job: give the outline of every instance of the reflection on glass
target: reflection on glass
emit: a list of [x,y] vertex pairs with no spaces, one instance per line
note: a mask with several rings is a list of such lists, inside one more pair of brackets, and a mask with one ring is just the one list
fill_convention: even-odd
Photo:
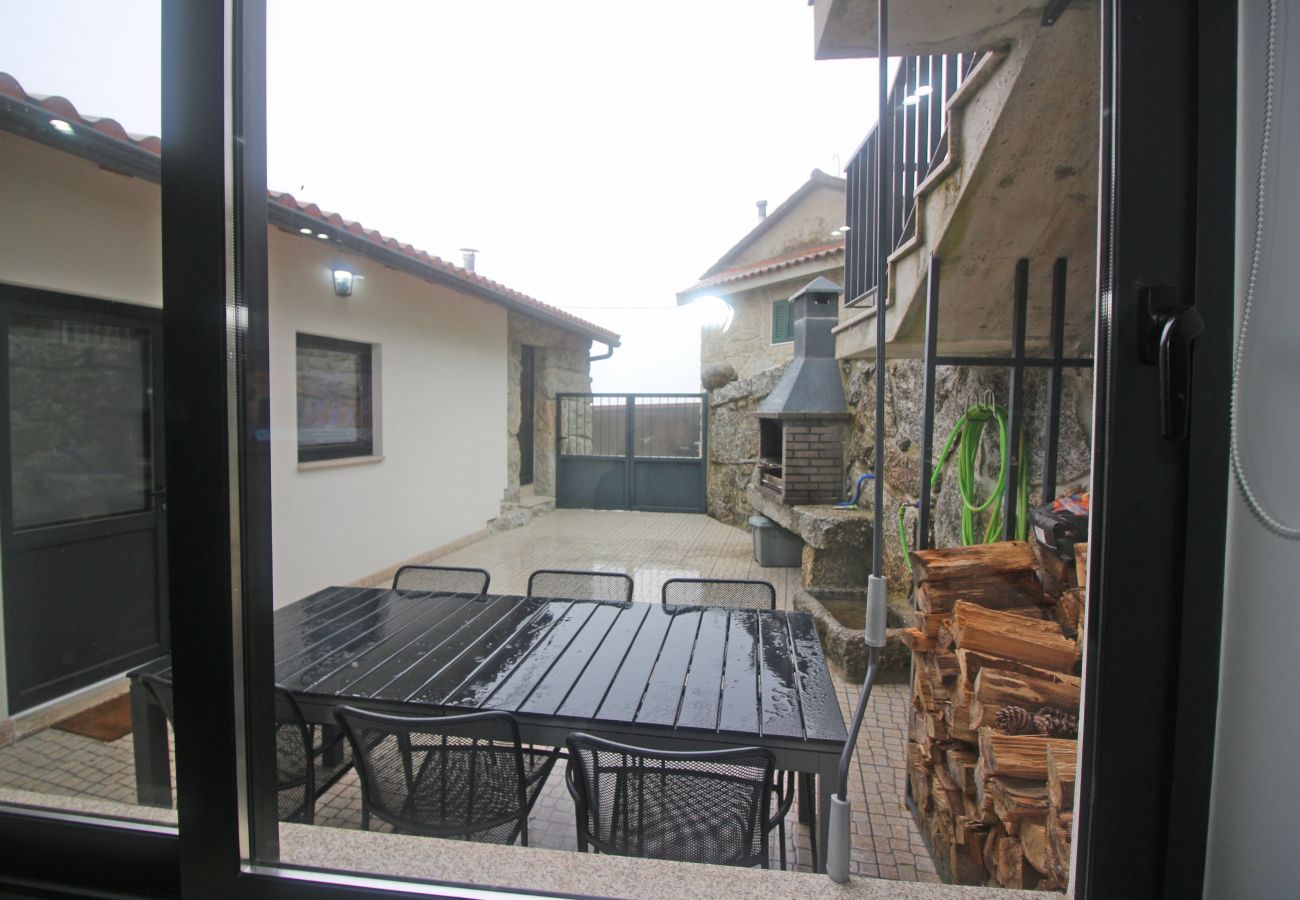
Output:
[[36,316],[14,316],[8,334],[13,518],[15,528],[85,520],[146,510],[148,504],[150,452],[148,437],[148,368],[151,364],[147,334],[130,328]]

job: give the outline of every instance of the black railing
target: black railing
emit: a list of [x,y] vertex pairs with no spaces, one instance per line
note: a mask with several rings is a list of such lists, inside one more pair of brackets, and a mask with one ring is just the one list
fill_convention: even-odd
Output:
[[847,199],[846,222],[850,226],[846,238],[845,305],[873,305],[880,266],[877,227],[887,228],[888,246],[894,250],[913,233],[915,226],[914,200],[916,188],[944,153],[947,122],[944,112],[948,101],[967,78],[981,54],[969,53],[905,57],[894,76],[885,113],[891,116],[890,145],[886,152],[888,190],[882,205],[875,195],[878,127],[873,127],[847,166]]

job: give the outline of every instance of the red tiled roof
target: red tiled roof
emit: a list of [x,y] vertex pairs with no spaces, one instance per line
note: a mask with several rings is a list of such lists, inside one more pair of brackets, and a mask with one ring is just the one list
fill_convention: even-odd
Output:
[[[413,260],[422,265],[446,274],[519,306],[535,310],[544,318],[587,334],[600,342],[618,345],[621,337],[616,333],[473,272],[362,225],[333,212],[323,210],[314,203],[299,200],[288,193],[268,190],[268,199],[272,203],[304,215]],[[88,126],[101,133],[154,155],[161,155],[161,140],[155,136],[129,134],[116,120],[82,115],[70,101],[62,96],[29,95],[13,76],[0,71],[0,94],[39,108],[67,121]]]
[[702,289],[788,268],[807,262],[827,258],[844,251],[846,243],[842,240],[833,243],[812,247],[743,265],[726,269],[677,293],[679,300]]

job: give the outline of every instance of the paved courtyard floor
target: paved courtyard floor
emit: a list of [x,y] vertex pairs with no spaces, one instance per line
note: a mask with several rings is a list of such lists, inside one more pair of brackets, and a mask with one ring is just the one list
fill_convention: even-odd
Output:
[[[627,572],[635,579],[637,601],[658,602],[661,583],[671,577],[756,578],[774,583],[781,607],[790,608],[791,596],[801,582],[799,569],[762,568],[754,562],[750,534],[702,515],[560,510],[538,517],[519,529],[497,533],[441,557],[438,563],[479,566],[491,572],[493,592],[525,593],[528,574],[536,568],[577,568]],[[939,877],[904,801],[909,688],[905,685],[880,685],[875,689],[859,740],[849,784],[853,809],[851,863],[852,874],[910,881],[939,882]],[[89,797],[133,804],[135,791],[131,735],[106,743],[45,727],[0,750],[0,786],[51,795]],[[575,849],[573,806],[564,786],[562,766],[556,766],[529,820],[530,844],[555,849]],[[360,826],[359,786],[351,772],[318,802],[317,825],[354,829]],[[788,865],[799,870],[811,869],[809,834],[792,813],[786,828]],[[860,688],[835,678],[845,722],[849,722]]]

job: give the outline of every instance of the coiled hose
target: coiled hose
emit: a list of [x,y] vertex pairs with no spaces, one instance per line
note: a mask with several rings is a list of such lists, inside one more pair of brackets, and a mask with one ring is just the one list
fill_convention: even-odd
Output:
[[[938,487],[945,467],[957,446],[958,485],[962,501],[962,540],[964,545],[995,542],[1002,526],[1001,502],[1006,490],[1009,462],[1008,417],[1004,407],[990,403],[980,403],[968,409],[956,424],[933,471],[929,488],[932,492]],[[996,422],[999,434],[1000,462],[997,484],[985,500],[979,501],[975,496],[977,477],[976,464],[984,427],[991,421]],[[1015,537],[1024,541],[1028,534],[1028,470],[1024,464],[1025,450],[1024,431],[1022,425],[1017,460],[1019,472]],[[912,569],[905,525],[906,508],[916,504],[906,503],[899,506],[898,519],[900,539],[908,569]],[[976,517],[988,511],[990,516],[981,541],[976,540]]]

